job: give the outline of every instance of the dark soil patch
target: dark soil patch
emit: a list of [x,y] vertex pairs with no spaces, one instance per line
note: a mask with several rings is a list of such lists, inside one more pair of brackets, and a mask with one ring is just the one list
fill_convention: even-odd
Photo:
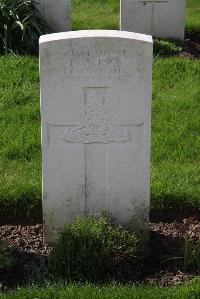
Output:
[[[150,254],[145,263],[142,275],[136,278],[132,273],[128,273],[124,279],[124,281],[134,281],[150,283],[157,283],[166,286],[180,283],[186,279],[187,277],[183,270],[183,258],[183,239],[186,237],[191,240],[200,240],[200,222],[193,217],[185,219],[181,222],[174,221],[170,223],[163,222],[155,223],[150,223]],[[16,247],[12,254],[16,262],[15,266],[11,270],[5,271],[0,270],[0,287],[2,290],[33,281],[40,281],[49,277],[48,257],[52,248],[43,244],[43,227],[40,223],[34,226],[10,225],[0,226],[0,239],[4,241],[10,246]]]
[[187,207],[179,209],[174,207],[170,208],[160,209],[155,209],[155,208],[150,210],[150,222],[155,223],[165,222],[169,223],[176,222],[180,223],[184,221],[184,219],[189,218],[190,218],[191,215],[193,215],[193,218],[200,221],[200,213],[199,209],[189,206],[191,207]]
[[200,58],[200,32],[196,31],[197,32],[186,32],[185,34],[185,38],[182,51],[180,52],[179,52],[178,56],[179,56],[191,59]]
[[200,222],[193,217],[185,218],[182,222],[174,221],[170,223],[164,222],[154,223],[150,223],[150,230],[151,234],[150,245],[150,255],[147,267],[147,271],[145,281],[152,283],[158,283],[165,286],[176,284],[181,282],[188,278],[188,274],[200,274],[198,273],[184,273],[184,239],[186,238],[191,241],[200,241]]
[[40,281],[45,279],[49,277],[48,257],[50,253],[51,248],[43,244],[43,226],[40,224],[32,226],[12,225],[8,225],[0,226],[0,241],[5,242],[8,246],[8,250],[12,247],[11,257],[14,261],[14,266],[10,267],[5,267],[2,269],[0,263],[0,290],[6,290],[9,288],[15,287],[24,283],[28,283],[32,281]]
[[198,40],[194,40],[190,38],[189,38],[185,40],[183,49],[180,53],[179,56],[184,57],[191,59],[198,58],[200,57],[200,39]]

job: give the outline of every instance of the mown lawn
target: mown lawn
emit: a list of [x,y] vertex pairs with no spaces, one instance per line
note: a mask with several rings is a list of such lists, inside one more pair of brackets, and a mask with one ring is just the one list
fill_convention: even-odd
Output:
[[119,28],[120,14],[119,16],[120,4],[120,0],[72,0],[72,24],[73,30],[94,29],[114,29],[118,30]]
[[188,282],[176,287],[167,287],[151,286],[153,287],[145,286],[123,286],[112,284],[114,285],[102,286],[96,286],[88,284],[84,285],[74,285],[64,286],[63,284],[53,285],[48,285],[44,287],[35,287],[23,288],[16,291],[5,294],[0,294],[0,299],[65,299],[144,299],[160,299],[158,298],[167,299],[172,298],[189,299],[196,299],[200,298],[200,279],[195,279],[190,282]]
[[[200,211],[200,119],[199,115],[200,107],[200,61],[177,57],[163,58],[158,50],[155,56],[153,76],[153,99],[152,138],[152,186],[151,190],[152,204],[152,209],[163,209],[170,208],[181,209],[193,207]],[[30,220],[36,216],[41,216],[41,161],[39,95],[38,59],[34,57],[27,57],[10,55],[0,57],[0,173],[0,198],[1,220],[9,221],[13,219],[21,221],[26,218]],[[93,28],[105,28],[114,29],[118,28],[119,14],[119,0],[73,0],[73,23],[74,29]],[[187,11],[186,24],[198,28],[200,21],[198,13],[200,6],[199,0],[187,0]],[[176,43],[168,45],[176,51]]]
[[9,220],[9,215],[17,220],[18,218],[23,219],[24,216],[29,216],[36,207],[40,206],[41,200],[41,156],[40,133],[40,118],[39,95],[39,86],[38,59],[29,57],[17,56],[2,56],[0,59],[0,124],[0,158],[0,200],[1,220],[5,219]]
[[200,4],[199,0],[186,0],[186,30],[189,32],[195,33],[199,35],[200,35]]
[[199,134],[200,130],[200,119],[199,115],[200,109],[200,60],[189,60],[175,57],[177,58],[157,59],[154,64],[153,81],[153,104],[152,133],[152,207],[160,209],[168,207],[181,208],[187,208],[194,206],[199,209],[200,207],[200,138]]

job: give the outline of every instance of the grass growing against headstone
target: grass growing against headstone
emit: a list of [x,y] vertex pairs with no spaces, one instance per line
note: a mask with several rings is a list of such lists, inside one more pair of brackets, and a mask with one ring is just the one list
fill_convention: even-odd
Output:
[[127,229],[115,225],[112,220],[107,217],[102,217],[99,219],[90,216],[86,217],[77,217],[72,224],[67,224],[59,234],[57,239],[53,247],[49,262],[50,260],[50,267],[54,276],[61,277],[69,281],[84,282],[93,282],[93,283],[113,281],[130,281],[130,279],[139,279],[143,276],[145,259],[147,255],[147,251],[143,239],[140,234],[128,231]]
[[[199,112],[200,108],[200,61],[177,58],[159,58],[154,61],[153,86],[152,150],[152,208],[157,209],[173,208],[180,209],[191,207],[200,208],[200,140],[199,136],[200,126]],[[28,58],[20,56],[1,56],[0,61],[0,119],[1,123],[0,130],[0,169],[1,173],[0,180],[0,199],[1,219],[15,218],[20,221],[32,214],[41,207],[41,157],[40,134],[39,91],[38,62],[37,58]]]
[[81,285],[72,284],[68,285],[62,284],[63,283],[53,285],[49,284],[46,286],[41,287],[37,286],[22,288],[12,292],[8,292],[7,294],[0,294],[0,299],[31,299],[35,298],[46,299],[54,298],[65,299],[63,298],[73,299],[77,298],[84,299],[111,299],[115,298],[120,299],[134,299],[138,298],[145,299],[155,299],[160,298],[164,299],[171,298],[180,298],[184,299],[191,298],[200,298],[200,282],[198,278],[175,287],[160,287],[155,285],[151,286],[143,286],[129,285],[125,286],[116,284],[110,285],[101,286],[89,284]]

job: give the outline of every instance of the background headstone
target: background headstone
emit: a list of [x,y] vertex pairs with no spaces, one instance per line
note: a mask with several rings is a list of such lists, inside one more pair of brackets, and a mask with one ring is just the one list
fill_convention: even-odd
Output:
[[159,38],[168,38],[184,40],[184,28],[185,6],[185,0],[121,0],[121,30],[124,30],[142,33],[145,34],[149,34]]
[[150,190],[150,162],[152,71],[152,37],[128,32],[95,30],[93,31],[81,31],[47,35],[40,37],[40,63],[43,166],[43,206],[45,234],[46,242],[52,241],[58,229],[66,223],[72,221],[76,216],[87,214],[100,215],[102,211],[109,211],[117,220],[121,224],[126,224],[138,230],[145,231],[148,227]]
[[70,31],[71,29],[71,0],[35,0],[36,6],[36,7],[39,11],[53,32],[59,32]]

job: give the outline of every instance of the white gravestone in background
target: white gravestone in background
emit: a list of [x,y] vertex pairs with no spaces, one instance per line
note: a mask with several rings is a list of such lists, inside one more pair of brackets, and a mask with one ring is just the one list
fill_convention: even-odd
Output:
[[185,5],[185,0],[121,0],[121,30],[124,30],[142,33],[145,34],[149,34],[159,38],[168,38],[184,40],[184,27]]
[[36,7],[47,23],[52,31],[53,32],[62,32],[71,30],[71,0],[35,0]]
[[42,134],[43,162],[43,209],[45,233],[45,241],[50,242],[55,238],[57,230],[67,223],[71,222],[76,216],[88,214],[100,215],[102,211],[108,211],[122,224],[127,224],[138,230],[146,231],[148,227],[150,187],[150,143],[152,78],[152,37],[128,32],[95,30],[93,31],[81,31],[47,35],[40,37],[40,68],[41,90]]

